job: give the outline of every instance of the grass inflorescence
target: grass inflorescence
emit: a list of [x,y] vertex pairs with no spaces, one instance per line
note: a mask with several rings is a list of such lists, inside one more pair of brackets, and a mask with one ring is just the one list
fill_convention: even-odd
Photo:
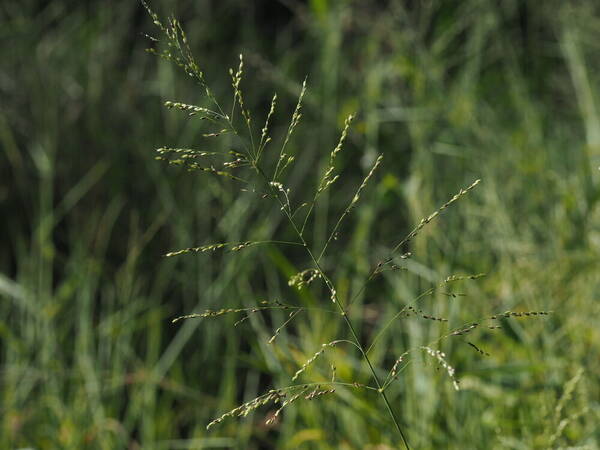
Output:
[[[398,408],[392,406],[386,391],[398,377],[414,352],[423,351],[443,368],[455,389],[459,390],[459,379],[448,355],[438,348],[446,338],[472,336],[482,323],[502,319],[539,317],[550,313],[545,311],[508,311],[461,325],[447,332],[449,318],[432,314],[416,305],[437,291],[453,300],[464,293],[442,291],[453,283],[481,278],[484,274],[464,275],[450,275],[409,302],[379,327],[377,332],[366,342],[361,338],[348,308],[366,286],[385,272],[404,269],[402,263],[413,256],[406,249],[424,228],[480,184],[479,178],[459,191],[434,211],[419,221],[415,227],[392,247],[387,257],[378,262],[367,276],[357,294],[347,299],[341,297],[333,278],[323,263],[332,242],[338,238],[341,227],[360,202],[384,161],[383,155],[378,155],[319,248],[307,238],[305,232],[320,199],[326,191],[333,196],[332,187],[342,178],[337,163],[351,129],[353,114],[345,120],[338,142],[330,153],[328,163],[321,174],[315,173],[315,191],[311,194],[291,192],[286,174],[299,156],[292,154],[290,142],[301,122],[303,102],[308,88],[307,78],[302,84],[295,107],[278,151],[268,152],[273,146],[270,130],[276,118],[277,94],[273,95],[260,132],[255,133],[254,118],[246,102],[243,88],[244,74],[244,58],[240,54],[238,67],[229,71],[233,93],[229,108],[214,95],[192,53],[185,33],[177,19],[171,18],[166,24],[144,3],[156,25],[163,34],[162,39],[152,38],[155,47],[148,51],[181,67],[204,91],[204,106],[168,100],[164,106],[201,118],[213,129],[202,136],[216,138],[222,135],[233,135],[238,148],[226,154],[195,149],[162,147],[157,150],[157,159],[195,171],[208,172],[243,186],[241,191],[262,192],[262,198],[272,200],[282,216],[293,241],[275,240],[216,243],[169,252],[164,256],[171,257],[192,253],[205,253],[225,249],[235,252],[262,244],[302,247],[310,267],[290,277],[287,285],[301,290],[319,281],[333,307],[329,310],[325,308],[310,308],[278,302],[269,302],[248,308],[225,308],[180,316],[172,321],[213,318],[231,314],[243,314],[237,325],[254,314],[277,310],[289,310],[287,317],[274,331],[267,343],[273,344],[280,334],[302,312],[310,314],[314,309],[334,313],[346,328],[346,335],[323,344],[291,375],[291,383],[309,376],[310,368],[317,364],[327,350],[342,344],[348,344],[356,350],[368,369],[371,380],[369,385],[352,379],[336,381],[336,369],[332,364],[331,382],[319,381],[273,389],[223,414],[208,424],[208,429],[231,417],[245,417],[267,404],[278,408],[266,420],[267,425],[275,424],[284,409],[297,402],[331,396],[336,392],[335,386],[362,388],[375,391],[386,408],[404,447],[410,448]],[[395,359],[385,379],[381,379],[370,355],[380,337],[395,325],[397,320],[413,317],[435,322],[447,328],[438,338],[427,344],[408,349]],[[471,341],[464,341],[482,356],[490,355]],[[488,325],[486,329],[497,329],[498,325]],[[309,197],[302,202],[296,198]]]

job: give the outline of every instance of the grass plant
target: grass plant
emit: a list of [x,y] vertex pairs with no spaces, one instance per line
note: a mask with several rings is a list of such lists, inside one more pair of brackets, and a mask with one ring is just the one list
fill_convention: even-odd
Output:
[[[348,215],[354,210],[383,160],[383,155],[378,155],[350,201],[333,226],[320,250],[305,238],[304,233],[320,196],[340,178],[335,162],[338,155],[342,150],[354,116],[348,115],[337,144],[330,153],[328,166],[322,174],[314,173],[316,190],[311,199],[303,202],[302,193],[291,192],[285,175],[286,169],[302,156],[286,153],[292,137],[302,118],[302,105],[308,87],[305,79],[278,154],[269,160],[267,146],[270,142],[269,127],[276,109],[277,94],[273,95],[259,138],[255,136],[253,114],[246,108],[242,86],[245,61],[240,53],[238,70],[230,69],[233,97],[231,106],[227,108],[216,98],[192,52],[186,35],[179,21],[172,16],[166,24],[141,0],[161,34],[160,38],[148,36],[155,45],[147,51],[179,66],[204,91],[206,107],[171,101],[164,102],[167,108],[181,111],[208,123],[209,131],[204,137],[216,138],[228,133],[235,137],[239,147],[225,154],[190,148],[159,148],[157,159],[186,168],[190,172],[206,172],[241,184],[244,190],[259,194],[262,199],[272,200],[286,221],[294,240],[247,241],[232,243],[215,243],[168,252],[165,256],[170,257],[199,252],[210,252],[225,249],[235,252],[257,245],[298,246],[304,248],[311,267],[292,276],[287,284],[302,289],[317,279],[324,284],[327,298],[336,306],[331,312],[345,323],[349,339],[340,338],[321,344],[321,348],[302,364],[290,380],[295,383],[329,348],[348,344],[356,348],[370,373],[373,385],[363,384],[353,380],[337,381],[334,373],[330,381],[314,381],[273,389],[221,415],[207,425],[207,430],[229,417],[246,417],[262,406],[271,405],[278,408],[265,420],[265,425],[273,425],[285,408],[301,400],[309,400],[335,393],[337,385],[376,391],[386,408],[404,447],[411,448],[399,419],[385,391],[399,376],[399,363],[406,364],[414,349],[408,349],[396,361],[382,382],[368,354],[381,334],[385,332],[400,318],[412,316],[444,323],[449,319],[432,316],[415,307],[420,299],[434,292],[434,287],[421,294],[392,317],[372,339],[371,344],[365,344],[348,313],[353,297],[344,302],[340,297],[332,275],[325,271],[322,263],[332,239],[338,239],[340,229]],[[410,233],[393,246],[388,256],[377,263],[357,293],[361,294],[368,283],[385,271],[403,269],[397,262],[411,257],[410,253],[399,254],[431,222],[480,183],[477,179],[419,222]],[[184,315],[173,320],[205,318],[244,313],[235,325],[244,321],[252,314],[276,309],[291,310],[288,317],[267,342],[271,345],[284,328],[300,313],[311,314],[311,309],[275,301],[265,300],[250,308],[228,308]],[[419,346],[446,371],[455,389],[459,391],[459,383],[445,353],[427,346]],[[479,327],[481,322],[472,322],[446,332],[428,345],[439,345],[446,337],[461,337]],[[480,320],[483,322],[502,318],[545,316],[547,311],[507,312]],[[450,275],[439,286],[443,286],[463,280],[479,278],[483,274],[473,275]],[[468,345],[484,356],[490,355],[468,340]],[[491,324],[489,330],[501,328]],[[448,298],[458,295],[450,292]]]

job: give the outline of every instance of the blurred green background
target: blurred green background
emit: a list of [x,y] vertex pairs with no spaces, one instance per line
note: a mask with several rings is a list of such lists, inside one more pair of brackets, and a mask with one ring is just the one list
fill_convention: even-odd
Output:
[[[458,393],[435,363],[417,354],[388,393],[414,448],[490,449],[597,448],[600,440],[600,210],[600,3],[593,1],[359,1],[355,0],[189,1],[155,0],[151,5],[162,16],[172,13],[183,22],[193,50],[218,98],[230,105],[232,92],[227,71],[245,53],[245,100],[260,124],[275,90],[281,100],[274,119],[272,153],[284,133],[305,75],[309,77],[303,118],[288,149],[297,157],[288,179],[294,202],[309,198],[349,112],[358,114],[340,159],[342,178],[317,207],[307,235],[318,249],[378,154],[385,160],[324,261],[344,299],[356,292],[371,266],[421,219],[478,177],[483,183],[426,228],[407,250],[414,253],[405,272],[393,273],[366,289],[352,309],[352,318],[366,343],[396,311],[418,294],[452,273],[487,273],[485,278],[461,283],[457,299],[439,293],[421,304],[425,312],[449,318],[452,326],[509,309],[555,311],[545,319],[505,320],[501,329],[471,336],[490,356],[481,356],[461,340],[446,339],[440,346],[456,369],[462,388]],[[275,247],[256,247],[240,252],[161,258],[166,251],[215,242],[290,236],[277,208],[219,179],[166,166],[154,160],[153,149],[165,145],[228,148],[229,140],[204,140],[205,124],[163,107],[165,99],[201,104],[203,92],[172,65],[143,52],[155,28],[139,2],[23,1],[0,4],[0,207],[0,448],[71,449],[295,448],[335,449],[396,449],[398,438],[378,396],[358,390],[339,389],[334,396],[293,404],[274,427],[263,425],[268,408],[243,419],[227,420],[207,433],[205,426],[213,418],[271,388],[288,385],[295,370],[323,344],[347,332],[339,319],[326,314],[308,314],[286,328],[273,346],[265,343],[286,315],[262,313],[234,328],[237,317],[169,323],[174,316],[209,308],[253,306],[261,299],[280,299],[299,305],[331,304],[322,287],[299,291],[289,288],[286,279],[309,265],[302,253]],[[383,374],[406,348],[427,344],[448,326],[414,318],[399,321],[379,342],[372,358]],[[340,346],[316,363],[303,380],[326,380],[334,363],[339,379],[369,383],[369,375],[356,352]]]

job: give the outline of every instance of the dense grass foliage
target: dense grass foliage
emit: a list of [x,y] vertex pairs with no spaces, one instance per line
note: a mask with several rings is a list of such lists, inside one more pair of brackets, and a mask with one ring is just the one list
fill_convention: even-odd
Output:
[[[422,219],[475,179],[483,179],[478,188],[430,224],[404,249],[413,255],[403,263],[406,270],[388,272],[360,294],[349,312],[365,344],[409,301],[454,273],[487,275],[430,296],[420,307],[427,313],[460,324],[505,311],[553,311],[552,315],[530,320],[503,318],[498,329],[481,331],[470,341],[489,356],[460,340],[446,339],[441,347],[462,389],[455,391],[445,370],[425,353],[408,363],[388,392],[413,447],[469,449],[598,448],[600,415],[600,330],[598,326],[600,281],[600,117],[599,113],[600,9],[596,2],[468,1],[421,2],[393,1],[170,2],[154,1],[156,11],[179,17],[215,97],[232,99],[228,67],[237,67],[239,52],[245,54],[244,104],[257,114],[257,133],[276,90],[279,100],[271,128],[274,143],[283,140],[305,76],[309,76],[302,117],[287,150],[297,158],[288,173],[289,188],[296,200],[315,190],[314,173],[324,172],[348,114],[357,113],[337,161],[343,176],[321,198],[305,233],[319,248],[380,153],[386,157],[322,262],[332,272],[342,300],[358,292],[370,269]],[[140,4],[24,0],[0,5],[2,42],[0,72],[0,197],[3,215],[0,232],[0,448],[319,448],[397,448],[398,436],[376,392],[339,388],[334,395],[290,405],[274,423],[264,424],[272,410],[257,409],[245,418],[225,421],[207,431],[205,426],[218,415],[273,388],[288,385],[295,372],[325,343],[344,333],[344,323],[326,313],[300,316],[269,345],[268,340],[288,316],[283,311],[255,314],[237,326],[235,315],[170,323],[175,316],[209,309],[255,307],[260,300],[279,300],[306,307],[331,306],[327,291],[318,285],[298,290],[287,280],[309,266],[303,251],[257,246],[238,252],[208,252],[162,259],[165,252],[217,242],[240,242],[292,236],[278,209],[212,175],[193,173],[155,161],[153,150],[164,145],[227,151],[240,144],[234,138],[203,138],[207,125],[162,107],[165,100],[202,104],[203,91],[173,66],[143,52],[154,26]],[[445,323],[414,318],[399,321],[381,336],[371,355],[375,366],[389,369],[407,348],[425,345],[448,329]],[[337,378],[369,384],[371,376],[356,352],[340,345],[310,367],[312,379],[330,379],[333,364]]]

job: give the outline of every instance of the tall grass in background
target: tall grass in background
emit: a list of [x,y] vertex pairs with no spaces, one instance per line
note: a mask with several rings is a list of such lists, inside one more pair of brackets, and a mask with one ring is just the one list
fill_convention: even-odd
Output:
[[[418,448],[597,448],[599,334],[594,318],[598,316],[598,151],[597,76],[599,17],[595,2],[561,3],[467,1],[415,5],[388,1],[378,10],[359,2],[286,2],[274,8],[278,21],[266,20],[263,6],[226,1],[154,5],[184,19],[195,54],[203,55],[203,68],[224,68],[243,49],[249,68],[265,78],[246,91],[246,105],[267,112],[272,92],[262,90],[275,84],[283,111],[293,110],[303,76],[309,72],[311,83],[293,150],[304,155],[290,171],[291,189],[299,190],[309,170],[324,169],[348,113],[361,109],[339,162],[346,175],[337,188],[350,196],[380,152],[386,153],[386,165],[370,187],[370,201],[347,223],[346,240],[333,241],[332,253],[343,245],[348,258],[337,262],[341,291],[349,292],[374,261],[363,256],[385,254],[376,243],[404,234],[457,190],[478,176],[486,180],[469,199],[413,242],[409,276],[387,278],[357,301],[365,334],[429,285],[451,273],[487,273],[487,277],[467,286],[447,313],[465,321],[490,311],[550,309],[556,312],[548,321],[511,322],[482,347],[491,355],[484,358],[468,346],[447,347],[463,389],[456,395],[433,363],[419,362],[409,365],[389,395],[401,399],[412,446]],[[390,445],[396,440],[378,403],[355,395],[332,401],[298,403],[275,429],[260,425],[260,417],[223,423],[215,434],[204,427],[215,415],[290,379],[268,374],[293,372],[337,328],[321,318],[292,335],[282,331],[281,342],[298,342],[298,352],[272,359],[267,341],[278,316],[234,326],[236,319],[185,322],[174,328],[168,320],[184,311],[222,308],[222,299],[284,298],[288,277],[303,269],[276,249],[159,260],[158,255],[212,237],[224,242],[243,241],[259,209],[216,180],[165,170],[147,154],[150,147],[188,145],[202,132],[195,122],[162,112],[159,99],[194,98],[195,87],[180,80],[169,64],[157,64],[143,54],[140,32],[149,28],[140,4],[111,7],[28,2],[2,4],[3,63],[0,68],[1,230],[0,276],[1,447],[70,448],[258,448],[359,448]],[[437,330],[420,325],[382,336],[378,344],[392,352],[426,340]],[[309,235],[320,245],[344,204],[325,194]],[[338,378],[355,373],[360,361],[345,353],[334,361]],[[284,227],[277,210],[264,217],[268,228],[250,231],[264,237]],[[228,79],[209,79],[219,98],[231,88]],[[374,363],[386,367],[385,352],[373,354]],[[274,140],[285,134],[286,124],[272,128]],[[313,301],[299,290],[297,301]],[[449,302],[441,292],[435,303]]]

